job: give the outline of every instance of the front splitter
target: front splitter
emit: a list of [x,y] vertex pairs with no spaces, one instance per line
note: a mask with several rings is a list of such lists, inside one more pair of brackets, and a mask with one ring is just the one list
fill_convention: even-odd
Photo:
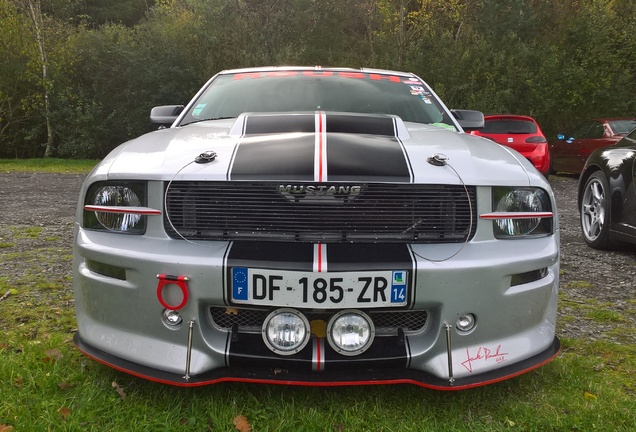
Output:
[[560,341],[556,336],[548,349],[528,359],[499,369],[473,376],[457,378],[451,382],[421,371],[412,369],[364,369],[339,371],[335,370],[310,373],[283,369],[232,367],[226,367],[185,378],[185,374],[170,373],[140,365],[114,356],[83,342],[77,332],[74,337],[74,342],[79,350],[92,359],[120,371],[155,382],[183,387],[194,387],[226,382],[236,382],[323,387],[392,384],[412,384],[427,388],[439,390],[460,390],[487,385],[509,379],[545,365],[558,355],[560,348]]

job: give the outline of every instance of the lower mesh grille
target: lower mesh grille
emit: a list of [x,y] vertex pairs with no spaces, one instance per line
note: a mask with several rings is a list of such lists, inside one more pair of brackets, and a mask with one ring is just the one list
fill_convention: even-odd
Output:
[[[407,334],[421,332],[425,328],[428,321],[428,311],[397,311],[393,312],[381,311],[365,311],[370,317],[374,324],[377,336],[396,336],[400,327]],[[236,325],[239,331],[245,333],[260,333],[262,325],[270,310],[217,307],[211,307],[209,312],[216,327],[222,330],[229,331]],[[303,312],[308,320],[320,320],[327,322],[336,313],[314,312]]]

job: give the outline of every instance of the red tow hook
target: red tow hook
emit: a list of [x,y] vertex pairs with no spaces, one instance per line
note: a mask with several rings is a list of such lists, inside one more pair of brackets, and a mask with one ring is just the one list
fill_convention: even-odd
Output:
[[[159,280],[157,288],[157,298],[163,307],[170,310],[178,310],[184,307],[188,300],[189,295],[187,286],[187,282],[190,279],[186,276],[178,276],[162,274],[158,274],[157,277]],[[170,284],[176,285],[181,290],[182,296],[182,300],[180,304],[176,305],[171,305],[165,300],[163,290],[166,285],[172,285]]]

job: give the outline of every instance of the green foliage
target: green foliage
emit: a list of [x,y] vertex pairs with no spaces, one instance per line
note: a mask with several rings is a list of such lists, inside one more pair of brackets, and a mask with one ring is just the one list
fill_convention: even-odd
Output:
[[102,0],[85,0],[80,3],[79,13],[90,17],[93,22],[97,24],[114,23],[120,23],[131,26],[137,23],[145,16],[153,2],[146,0],[109,0],[107,3]]
[[636,6],[629,0],[540,1],[532,0],[363,0],[137,0],[52,0],[43,2],[43,27],[49,64],[48,79],[43,82],[37,45],[25,10],[16,6],[27,0],[0,0],[0,151],[0,157],[41,157],[46,137],[41,90],[49,89],[56,157],[99,158],[124,141],[153,129],[148,120],[149,111],[154,105],[184,103],[215,73],[227,68],[288,64],[387,68],[413,71],[430,83],[450,107],[480,109],[486,113],[516,113],[536,116],[548,136],[590,117],[634,115],[636,103]]
[[154,0],[49,0],[42,5],[46,13],[60,20],[73,23],[76,25],[81,24],[96,27],[106,24],[120,24],[132,26],[138,23],[148,14],[150,9],[155,4]]
[[4,0],[0,0],[0,66],[0,156],[10,156],[17,157],[24,156],[19,143],[29,138],[27,131],[34,121],[39,103],[39,95],[33,92],[32,88],[37,85],[37,69],[32,60],[37,57],[37,47],[30,37],[29,21],[12,4]]

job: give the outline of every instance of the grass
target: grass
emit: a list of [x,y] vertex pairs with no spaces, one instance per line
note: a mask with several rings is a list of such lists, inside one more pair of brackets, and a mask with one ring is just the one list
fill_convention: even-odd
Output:
[[636,420],[636,386],[634,379],[636,353],[633,348],[611,344],[583,344],[579,341],[565,341],[566,348],[559,358],[541,369],[508,381],[485,387],[455,393],[432,391],[412,386],[343,387],[326,389],[225,383],[208,387],[187,389],[163,386],[124,375],[81,356],[72,346],[71,335],[58,332],[46,333],[34,337],[29,332],[13,332],[0,349],[3,360],[0,366],[2,401],[0,405],[0,424],[11,425],[16,430],[148,430],[199,430],[232,431],[235,417],[244,416],[255,431],[486,431],[630,430]]
[[0,172],[40,172],[55,173],[78,174],[87,174],[97,164],[98,160],[72,160],[53,158],[47,158],[45,159],[0,159]]
[[22,227],[18,228],[16,227],[11,229],[13,230],[14,238],[18,239],[30,237],[31,238],[35,238],[39,237],[42,231],[42,227],[25,227],[27,228]]
[[568,289],[569,288],[576,288],[583,289],[592,288],[595,286],[594,285],[587,281],[582,281],[578,280],[576,281],[572,281],[567,284]]
[[[595,321],[603,323],[619,323],[626,320],[623,319],[622,315],[617,312],[609,310],[599,309],[595,309],[587,313],[588,317]],[[626,324],[630,324],[627,321]]]
[[[0,304],[0,431],[236,431],[234,422],[242,415],[254,431],[628,431],[636,424],[636,345],[578,339],[564,339],[562,353],[546,366],[513,379],[485,387],[456,392],[433,391],[410,385],[327,388],[314,388],[227,383],[197,388],[178,388],[150,382],[115,371],[80,354],[71,343],[75,328],[70,271],[49,272],[50,267],[70,269],[72,257],[61,245],[70,240],[51,237],[46,227],[0,227],[0,265],[11,266],[15,271],[0,273],[0,296],[9,293]],[[590,318],[616,325],[616,316],[608,313],[603,302],[577,303],[563,299],[562,304],[574,307]],[[636,332],[632,325],[620,319],[622,331]],[[47,239],[47,248],[36,247],[42,239]],[[576,322],[570,315],[562,321]]]

